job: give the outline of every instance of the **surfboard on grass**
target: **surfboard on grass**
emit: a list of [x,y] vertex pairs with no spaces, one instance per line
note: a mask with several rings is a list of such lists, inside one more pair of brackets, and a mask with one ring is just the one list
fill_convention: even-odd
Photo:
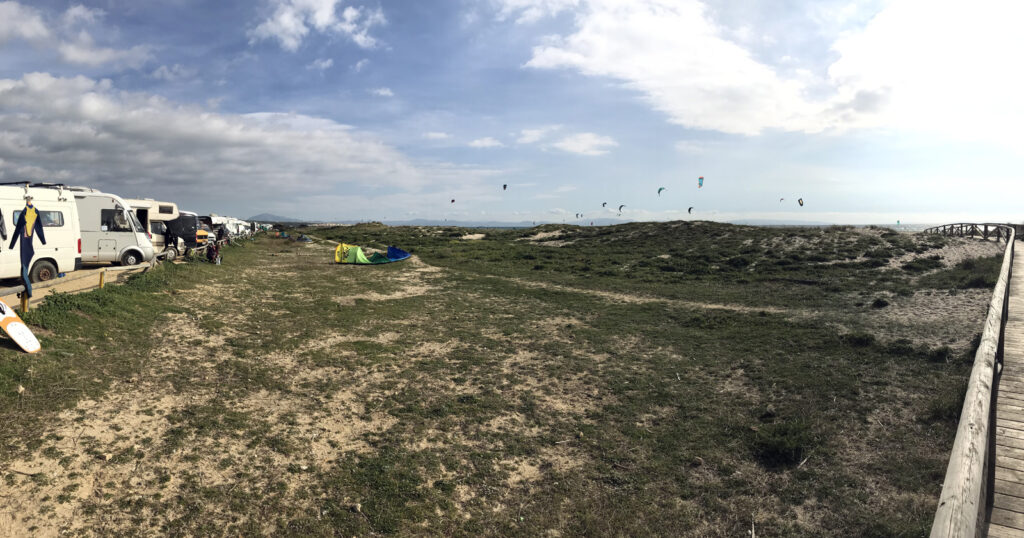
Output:
[[27,326],[9,305],[0,300],[0,327],[5,332],[27,353],[35,353],[39,351],[41,347],[37,339]]

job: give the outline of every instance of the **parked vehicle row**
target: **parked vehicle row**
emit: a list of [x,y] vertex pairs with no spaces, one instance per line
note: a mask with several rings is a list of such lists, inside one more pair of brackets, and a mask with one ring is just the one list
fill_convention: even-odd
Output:
[[[92,188],[43,183],[18,182],[0,184],[0,236],[5,241],[0,247],[0,278],[15,278],[21,276],[21,262],[18,250],[6,248],[21,213],[30,198],[37,211],[44,230],[46,245],[37,242],[28,275],[32,282],[43,282],[82,268],[84,264],[114,264],[133,265],[151,261],[155,256],[173,259],[216,238],[219,230],[224,229],[223,236],[230,238],[247,236],[266,227],[258,223],[214,215],[203,217],[193,212],[180,210],[176,203],[144,199],[127,199]],[[204,218],[216,227],[204,230]]]

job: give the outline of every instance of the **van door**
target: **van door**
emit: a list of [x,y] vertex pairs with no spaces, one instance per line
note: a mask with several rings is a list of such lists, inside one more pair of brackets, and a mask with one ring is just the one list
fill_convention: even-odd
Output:
[[114,239],[99,239],[97,250],[97,261],[114,261],[117,253],[117,241]]
[[117,261],[117,257],[120,250],[118,243],[125,238],[134,239],[134,232],[122,208],[118,207],[111,209],[101,209],[101,232],[98,242],[98,254],[97,261],[104,262],[110,262]]

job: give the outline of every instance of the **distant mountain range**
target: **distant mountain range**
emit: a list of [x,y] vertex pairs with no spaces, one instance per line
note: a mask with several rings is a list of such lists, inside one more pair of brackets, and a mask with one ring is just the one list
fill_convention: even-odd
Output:
[[297,219],[266,213],[262,213],[245,219],[249,221],[264,222],[304,222]]
[[[390,226],[443,226],[473,228],[527,228],[538,225],[551,224],[559,224],[583,226],[606,226],[629,223],[635,221],[610,218],[597,218],[595,219],[567,219],[563,222],[548,220],[508,222],[502,221],[462,221],[452,220],[418,219],[400,221],[396,220],[387,220],[382,223]],[[368,222],[365,220],[342,220],[334,221],[312,220],[303,220],[267,213],[263,213],[251,217],[247,220],[260,222],[287,223],[330,224],[347,225]],[[833,225],[833,223],[817,221],[780,220],[766,219],[742,219],[729,222],[733,224],[756,226],[805,226],[816,227]],[[913,231],[925,228],[925,225],[917,225],[905,224],[901,226],[895,226],[887,225],[905,231]]]

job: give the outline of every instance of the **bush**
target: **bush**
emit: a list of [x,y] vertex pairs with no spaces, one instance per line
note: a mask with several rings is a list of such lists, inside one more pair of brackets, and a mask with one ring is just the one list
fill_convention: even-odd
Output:
[[960,414],[967,391],[968,385],[966,381],[960,383],[959,390],[950,390],[940,391],[931,401],[927,406],[924,417],[927,422],[948,422],[954,424],[958,422]]
[[925,272],[943,267],[943,264],[937,255],[925,258],[918,258],[903,264],[901,268],[905,271],[918,273]]
[[874,308],[883,308],[889,306],[889,302],[883,298],[876,298],[871,305]]
[[755,436],[753,444],[753,451],[755,456],[762,465],[771,468],[792,466],[800,463],[813,447],[816,441],[809,423],[805,420],[797,419],[770,424],[760,427]]
[[841,336],[841,340],[852,347],[869,347],[875,344],[876,340],[873,335],[866,333],[852,333]]

